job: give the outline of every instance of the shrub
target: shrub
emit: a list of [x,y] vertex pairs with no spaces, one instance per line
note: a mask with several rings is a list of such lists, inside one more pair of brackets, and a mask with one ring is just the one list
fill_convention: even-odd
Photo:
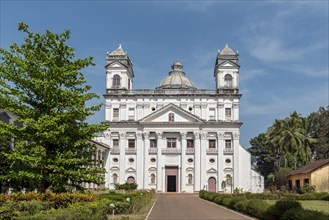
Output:
[[300,195],[300,198],[298,199],[303,200],[316,200],[317,198],[315,194],[313,193],[307,193]]
[[232,198],[224,198],[222,201],[222,205],[226,206],[227,207],[228,207],[230,203]]
[[300,202],[292,200],[280,200],[275,203],[275,205],[274,205],[269,208],[267,213],[269,218],[274,219],[280,219],[281,217],[287,210],[295,208],[302,208]]
[[294,208],[287,210],[283,215],[281,219],[284,220],[308,220],[312,219],[321,220],[327,220],[329,219],[329,215],[326,214],[318,211],[312,210],[307,210],[300,208]]
[[247,213],[247,206],[249,202],[249,200],[244,200],[237,202],[234,206],[234,208],[235,210],[240,212]]
[[243,196],[244,197],[232,197],[228,206],[229,208],[234,209],[235,204],[239,202],[240,201],[246,200],[247,199]]
[[270,206],[269,204],[262,200],[256,199],[248,200],[248,201],[246,209],[246,213],[250,215],[261,219],[265,219],[266,214],[268,209]]
[[138,185],[135,183],[125,183],[123,184],[115,184],[115,189],[118,190],[136,190]]
[[321,198],[321,200],[329,201],[329,194],[325,194],[327,195],[323,195]]

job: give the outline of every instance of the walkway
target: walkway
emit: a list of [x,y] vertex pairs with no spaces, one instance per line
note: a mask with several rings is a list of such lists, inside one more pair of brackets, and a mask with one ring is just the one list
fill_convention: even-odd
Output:
[[200,199],[198,195],[188,194],[159,194],[156,202],[147,220],[189,220],[216,220],[220,219],[231,220],[251,220],[252,218],[234,212],[210,202]]

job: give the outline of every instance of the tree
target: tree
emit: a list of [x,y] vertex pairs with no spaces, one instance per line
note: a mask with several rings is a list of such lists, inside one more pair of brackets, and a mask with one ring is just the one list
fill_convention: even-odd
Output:
[[[307,130],[307,119],[300,116],[297,112],[293,112],[291,115],[283,120],[276,120],[272,127],[269,128],[267,132],[267,138],[268,142],[277,151],[280,156],[280,158],[278,162],[278,166],[281,167],[281,160],[284,159],[284,167],[293,166],[295,170],[299,166],[305,164],[311,160],[311,145],[317,141],[308,135]],[[292,158],[292,165],[288,163],[291,162]],[[291,158],[289,161],[288,158]]]
[[274,173],[276,172],[277,168],[276,162],[278,158],[276,153],[272,147],[266,142],[266,137],[264,133],[263,133],[261,134],[260,134],[256,137],[250,140],[251,147],[247,150],[251,153],[252,164],[254,165],[256,171],[263,175],[265,179],[265,186],[267,187],[271,185],[272,181],[268,178],[267,178],[269,174]]
[[311,147],[313,156],[316,160],[329,158],[329,106],[325,107],[320,107],[318,111],[319,112],[314,112],[309,115],[307,119],[308,119],[308,126],[307,130],[309,135],[310,136],[317,139],[318,140],[315,144],[314,142]]
[[2,152],[1,155],[11,162],[11,168],[6,174],[0,177],[1,182],[6,181],[12,184],[19,183],[17,188],[31,186],[42,191],[49,189],[56,191],[67,191],[72,187],[80,189],[82,181],[99,184],[103,183],[103,176],[104,170],[94,166],[93,154],[96,148],[88,142],[95,133],[106,129],[104,124],[95,125],[86,123],[86,119],[100,109],[101,105],[86,107],[86,102],[98,96],[88,91],[92,88],[86,82],[80,70],[94,64],[91,57],[80,59],[75,59],[74,49],[65,44],[70,37],[70,31],[67,30],[59,34],[53,33],[48,30],[43,34],[29,32],[29,26],[20,22],[17,29],[27,34],[24,42],[20,46],[15,43],[11,44],[8,50],[0,49],[0,107],[17,115],[17,123],[22,123],[22,127],[11,124],[0,123],[0,133],[6,135],[15,140],[15,146],[12,152],[6,153]]

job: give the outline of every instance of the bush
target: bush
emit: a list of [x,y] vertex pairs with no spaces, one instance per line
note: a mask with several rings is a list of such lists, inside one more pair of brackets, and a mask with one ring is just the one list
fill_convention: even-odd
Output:
[[234,205],[234,209],[239,212],[246,213],[247,213],[247,206],[249,202],[249,200],[243,200],[238,202]]
[[115,189],[118,190],[136,190],[138,185],[135,183],[125,183],[123,184],[115,184]]
[[246,209],[246,213],[252,216],[262,219],[266,219],[266,214],[268,209],[271,205],[262,200],[257,199],[248,200],[248,201]]
[[239,202],[240,201],[246,200],[246,198],[244,197],[239,197],[241,196],[237,197],[232,197],[228,206],[229,208],[234,209],[235,204]]
[[224,198],[222,201],[222,205],[226,206],[227,207],[228,207],[230,203],[232,198]]
[[269,208],[267,213],[270,219],[280,219],[285,212],[290,209],[297,208],[302,208],[301,203],[297,201],[291,200],[280,200],[275,203],[275,205],[274,205]]
[[325,194],[327,195],[323,195],[321,198],[321,200],[329,201],[329,194]]
[[317,198],[315,194],[313,193],[306,193],[301,195],[300,196],[300,200],[316,200]]
[[283,215],[281,219],[284,220],[308,220],[312,219],[317,220],[327,220],[329,219],[329,215],[323,213],[318,211],[312,210],[307,210],[300,208],[294,208],[286,211]]

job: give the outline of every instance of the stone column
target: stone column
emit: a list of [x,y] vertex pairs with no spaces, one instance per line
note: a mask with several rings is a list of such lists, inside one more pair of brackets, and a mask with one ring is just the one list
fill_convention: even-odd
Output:
[[180,176],[181,190],[179,191],[183,192],[186,192],[186,159],[186,149],[187,145],[186,136],[187,133],[185,132],[181,132],[181,152],[182,150],[181,157],[181,178]]
[[137,167],[136,171],[137,179],[138,189],[142,189],[143,187],[143,179],[144,171],[143,173],[144,157],[143,151],[144,147],[144,144],[142,138],[142,132],[136,132],[137,143],[136,144],[136,153]]
[[149,133],[147,132],[145,132],[143,133],[144,137],[144,181],[143,188],[146,189],[148,188],[148,182],[149,182],[148,178],[149,174],[148,169],[149,168],[148,165],[149,159],[148,154],[148,150],[150,146]]
[[217,184],[217,190],[220,191],[224,190],[223,188],[222,190],[221,184],[224,179],[223,174],[224,170],[223,161],[223,157],[224,153],[223,150],[225,146],[224,139],[224,133],[222,132],[218,132],[217,135],[217,145],[218,149],[217,166],[217,179],[218,177]]
[[200,169],[201,167],[201,147],[200,136],[199,132],[194,132],[195,151],[194,168],[194,191],[200,191],[201,175]]
[[161,132],[157,132],[157,141],[158,145],[157,162],[157,174],[156,178],[157,186],[157,191],[163,192],[163,178],[162,155],[162,151],[161,153],[162,148],[165,148],[165,146],[163,138],[163,133]]
[[124,132],[120,132],[119,146],[120,150],[119,167],[120,165],[119,183],[122,184],[126,182],[125,175],[125,164],[126,160],[125,155],[125,149],[127,145],[127,143],[126,136]]
[[201,173],[201,181],[200,183],[201,189],[207,188],[207,178],[206,171],[207,173],[206,167],[207,159],[206,161],[207,155],[206,150],[208,147],[207,138],[207,134],[206,132],[202,132],[201,135],[201,146],[200,155],[202,159],[201,160],[201,169],[200,167]]

